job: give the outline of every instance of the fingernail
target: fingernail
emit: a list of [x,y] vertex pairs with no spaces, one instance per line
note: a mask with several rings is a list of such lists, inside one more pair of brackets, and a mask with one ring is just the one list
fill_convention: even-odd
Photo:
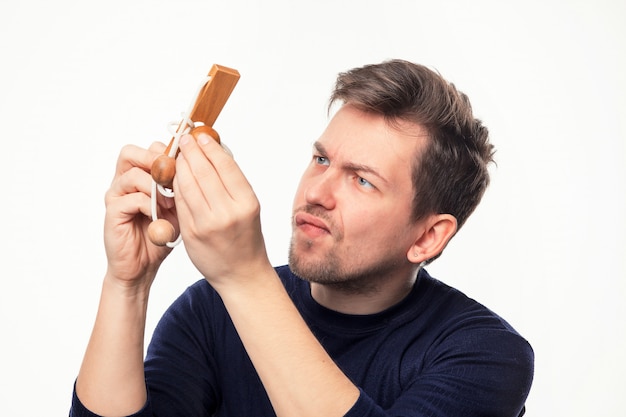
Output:
[[180,146],[187,144],[189,141],[189,135],[182,135],[179,140],[179,145],[182,145]]
[[200,133],[198,136],[198,142],[200,145],[204,145],[208,144],[211,139],[212,138],[208,135],[204,133]]

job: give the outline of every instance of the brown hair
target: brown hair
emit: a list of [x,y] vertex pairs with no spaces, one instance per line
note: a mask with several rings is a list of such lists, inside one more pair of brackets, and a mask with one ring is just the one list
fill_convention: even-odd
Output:
[[383,116],[392,124],[402,121],[421,125],[428,133],[428,145],[416,158],[412,171],[414,192],[413,203],[413,220],[418,220],[426,215],[446,213],[455,216],[459,229],[478,205],[489,183],[488,164],[493,161],[494,148],[489,142],[487,129],[480,120],[474,118],[471,105],[467,96],[461,92],[435,72],[424,66],[401,60],[390,60],[383,63],[356,68],[338,75],[335,87],[330,99],[329,108],[337,101],[351,104],[362,110],[374,112]]

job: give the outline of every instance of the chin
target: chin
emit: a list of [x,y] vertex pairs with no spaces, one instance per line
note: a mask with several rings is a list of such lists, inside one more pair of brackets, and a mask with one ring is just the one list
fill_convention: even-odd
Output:
[[288,258],[288,264],[291,270],[302,279],[312,282],[327,281],[328,277],[334,275],[329,267],[333,262],[325,257],[321,257],[317,254],[312,253],[311,249],[312,244],[307,241],[297,245],[292,241],[290,248]]

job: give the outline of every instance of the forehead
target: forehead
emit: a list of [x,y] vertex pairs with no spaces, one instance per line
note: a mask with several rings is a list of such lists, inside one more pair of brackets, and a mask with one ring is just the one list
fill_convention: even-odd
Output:
[[368,166],[380,172],[382,176],[393,177],[395,173],[409,173],[417,156],[426,144],[427,137],[426,130],[419,125],[401,121],[392,125],[380,115],[362,111],[351,105],[344,105],[335,114],[324,133],[318,141],[333,160]]

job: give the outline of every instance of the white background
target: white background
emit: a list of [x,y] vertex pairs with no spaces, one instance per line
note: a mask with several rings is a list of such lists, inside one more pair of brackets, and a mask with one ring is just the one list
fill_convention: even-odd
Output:
[[[198,83],[214,62],[238,69],[243,76],[215,126],[234,153],[261,200],[264,230],[272,262],[285,263],[292,196],[314,141],[327,123],[326,102],[337,72],[391,58],[404,58],[434,67],[471,97],[476,114],[490,129],[499,161],[483,203],[443,256],[429,268],[432,274],[474,297],[505,317],[532,343],[536,353],[536,378],[527,404],[528,416],[619,416],[626,387],[626,262],[625,186],[626,168],[626,6],[620,1],[380,1],[280,0],[248,1],[15,1],[0,1],[0,120],[2,145],[0,215],[3,244],[0,253],[0,416],[66,416],[73,384],[92,325],[105,264],[102,242],[103,197],[110,181],[119,149],[128,142],[146,146],[155,140],[168,141],[167,124],[186,110]],[[148,337],[162,312],[187,285],[200,278],[179,246],[165,264],[154,288],[149,312]]]

